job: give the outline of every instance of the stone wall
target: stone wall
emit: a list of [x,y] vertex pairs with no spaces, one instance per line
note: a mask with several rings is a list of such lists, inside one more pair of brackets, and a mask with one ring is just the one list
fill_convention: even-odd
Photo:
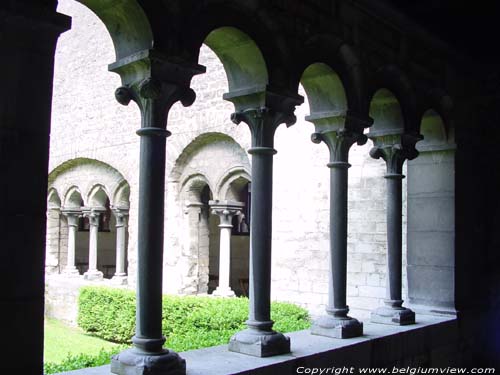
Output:
[[[59,11],[73,16],[73,29],[60,38],[56,55],[50,171],[70,159],[89,158],[104,162],[121,173],[130,186],[130,206],[128,260],[129,283],[133,285],[136,273],[137,213],[139,138],[134,132],[140,125],[139,111],[133,102],[126,108],[115,102],[113,92],[120,84],[118,76],[107,71],[107,64],[114,61],[112,43],[103,25],[87,8],[71,0],[60,0]],[[222,95],[228,88],[223,66],[207,47],[202,47],[199,62],[207,67],[207,74],[194,77],[192,86],[197,94],[197,101],[189,109],[176,104],[170,112],[168,128],[173,134],[167,141],[167,156],[165,213],[164,293],[190,293],[201,288],[193,283],[193,275],[199,274],[198,266],[207,267],[204,263],[197,264],[187,242],[186,201],[182,183],[198,173],[208,179],[214,199],[219,199],[217,187],[235,168],[250,171],[250,161],[244,151],[250,147],[250,133],[245,124],[237,126],[229,121],[233,105],[222,100]],[[279,153],[275,156],[274,177],[272,298],[293,302],[306,306],[315,314],[321,312],[327,300],[329,229],[329,188],[328,151],[326,146],[313,144],[309,139],[314,126],[303,119],[310,112],[307,103],[296,109],[298,123],[289,129],[282,125],[277,131],[275,145]],[[348,285],[348,303],[358,317],[366,317],[371,309],[379,305],[385,294],[385,197],[384,162],[369,158],[370,144],[353,147],[350,154],[349,190]]]

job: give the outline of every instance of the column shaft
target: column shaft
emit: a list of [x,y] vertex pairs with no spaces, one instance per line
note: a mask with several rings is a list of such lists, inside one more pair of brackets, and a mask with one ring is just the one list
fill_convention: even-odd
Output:
[[160,352],[165,339],[162,333],[162,283],[164,222],[165,151],[167,131],[159,128],[142,128],[137,132],[141,136],[140,147],[139,203],[138,212],[138,219],[137,300],[136,333],[133,339],[134,344],[139,348],[151,352]]
[[348,161],[348,153],[351,146],[354,142],[364,142],[363,135],[359,132],[354,132],[343,129],[335,130],[322,128],[325,124],[316,125],[318,132],[311,135],[314,143],[324,142],[328,145],[330,153],[330,161],[327,165],[330,169],[330,260],[328,294],[329,298],[326,310],[327,314],[315,320],[311,328],[312,334],[336,338],[348,338],[360,336],[363,332],[363,324],[356,319],[348,316],[349,309],[346,302],[347,276],[347,246],[348,224],[348,169],[350,165]]
[[98,231],[98,226],[91,224],[90,223],[89,236],[89,271],[97,271],[97,251]]
[[231,231],[232,226],[225,226],[220,226],[220,245],[219,268],[219,288],[221,289],[230,290],[230,259],[231,255],[230,251]]
[[71,270],[75,269],[75,259],[76,237],[76,226],[74,225],[69,225],[68,223],[68,246],[67,261],[67,265],[66,269]]
[[347,207],[348,175],[348,163],[330,163],[330,269],[332,280],[332,284],[329,290],[329,303],[328,310],[339,316],[344,316],[347,314],[346,293],[347,265]]
[[402,175],[386,177],[387,195],[387,249],[388,253],[387,258],[388,269],[387,298],[393,306],[402,306]]
[[402,297],[402,181],[403,177],[402,170],[405,160],[410,160],[416,157],[418,153],[415,148],[415,143],[423,137],[415,134],[405,134],[401,128],[390,132],[370,132],[370,137],[374,142],[374,146],[370,152],[371,156],[376,159],[382,158],[386,162],[387,172],[385,176],[387,197],[387,266],[385,306],[381,306],[371,313],[371,322],[395,325],[405,325],[415,323],[415,313],[411,310],[402,306],[403,302]]
[[273,154],[272,149],[268,149],[269,152],[252,152],[252,181],[251,190],[252,198],[251,202],[250,251],[249,288],[249,319],[246,323],[251,327],[267,330],[271,329],[273,323],[270,317],[271,262],[272,211],[272,186],[273,164]]
[[117,226],[116,231],[116,270],[115,274],[119,276],[125,275],[125,247],[126,227],[123,225]]

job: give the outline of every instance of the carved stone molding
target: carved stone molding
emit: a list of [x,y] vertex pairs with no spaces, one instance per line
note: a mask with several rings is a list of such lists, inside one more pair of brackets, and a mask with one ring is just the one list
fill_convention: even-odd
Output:
[[405,160],[414,160],[419,154],[415,147],[417,142],[423,139],[423,136],[416,134],[405,134],[400,130],[395,132],[381,132],[371,133],[367,136],[373,140],[375,146],[370,150],[370,156],[375,159],[381,158],[386,162],[387,170],[386,178],[395,175],[402,175],[402,168]]

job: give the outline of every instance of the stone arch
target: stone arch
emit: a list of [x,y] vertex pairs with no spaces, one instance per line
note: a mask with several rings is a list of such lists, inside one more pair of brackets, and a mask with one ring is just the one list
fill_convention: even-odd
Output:
[[420,127],[420,133],[423,135],[424,139],[417,143],[416,147],[418,151],[423,151],[431,149],[435,150],[441,147],[450,147],[447,129],[442,117],[433,109],[428,109],[422,116]]
[[[226,171],[232,168],[241,168],[249,170],[249,162],[247,154],[239,144],[231,137],[223,133],[211,132],[201,134],[185,147],[178,157],[170,175],[171,179],[179,182],[179,191],[183,191],[182,190],[188,180],[197,176],[202,176],[214,195],[214,199],[221,199],[218,195],[219,191],[220,182],[223,178]],[[219,155],[219,157],[213,155],[212,152]],[[210,163],[210,160],[215,161],[219,162]]]
[[[116,219],[111,208],[117,208],[127,211],[129,207],[129,200],[130,190],[129,185],[120,172],[108,164],[94,159],[82,158],[67,160],[55,168],[49,175],[49,192],[56,191],[65,192],[63,202],[63,209],[82,214],[89,210],[99,210],[99,219],[97,249],[97,269],[103,272],[105,279],[113,276],[116,265],[116,245],[117,239]],[[75,239],[75,264],[81,275],[88,267],[89,256],[90,225],[87,217],[79,217]],[[59,254],[67,254],[68,229],[65,216],[60,216]],[[124,243],[126,244],[128,234],[126,231]],[[58,262],[64,264],[62,258]]]
[[112,196],[113,206],[115,207],[128,209],[130,205],[130,187],[128,183],[124,180],[121,184],[119,184],[114,193]]
[[47,200],[49,209],[60,208],[61,206],[61,200],[58,193],[56,189],[52,188],[50,189],[49,190]]
[[[302,59],[300,66],[302,70],[300,78],[300,82],[305,86],[305,80],[314,73],[319,64],[326,65],[336,77],[342,85],[343,96],[345,96],[346,106],[352,114],[356,113],[358,116],[365,117],[368,113],[364,75],[360,60],[352,47],[335,36],[323,34],[307,40],[305,44],[306,52],[301,51],[298,59]],[[331,82],[327,83],[330,92],[327,96],[331,97],[333,93],[331,91],[332,87]],[[314,93],[308,93],[309,97]]]
[[227,76],[229,92],[237,92],[246,91],[249,93],[263,91],[268,83],[268,75],[267,66],[261,51],[253,39],[242,31],[234,27],[225,26],[214,29],[207,35],[204,41],[207,46],[214,51],[222,63]]
[[377,100],[385,101],[384,95],[380,96],[381,90],[386,93],[389,91],[391,100],[396,100],[400,109],[402,119],[401,123],[405,132],[410,133],[416,133],[418,130],[418,115],[416,94],[414,86],[408,76],[400,69],[395,65],[387,65],[378,69],[373,76],[370,89],[368,91],[370,114],[376,104]]
[[127,0],[108,2],[103,2],[99,0],[76,0],[88,8],[99,17],[106,27],[113,41],[116,57],[117,61],[118,60],[143,50],[150,50],[153,46],[153,35],[148,18],[143,9],[136,0]]
[[47,211],[46,234],[46,246],[45,269],[48,274],[57,273],[61,272],[61,267],[64,263],[63,254],[60,253],[60,241],[62,225],[65,221],[64,217],[61,217],[61,208],[62,202],[56,189],[52,188],[48,190],[47,203]]
[[246,168],[242,167],[234,167],[229,170],[224,174],[222,179],[217,183],[217,196],[224,200],[237,200],[232,188],[234,183],[239,185],[237,181],[243,180],[247,183],[251,181],[250,173]]
[[210,185],[210,183],[204,175],[200,173],[194,173],[196,174],[190,175],[183,180],[180,185],[181,192],[181,196],[185,198],[188,202],[193,203],[202,203],[201,197],[203,189],[207,186],[212,193],[214,191]]
[[66,195],[65,196],[63,208],[80,209],[82,206],[82,202],[85,203],[83,199],[82,195],[78,187],[74,186],[71,186],[67,191]]
[[392,91],[385,88],[381,88],[375,92],[371,100],[369,114],[374,120],[374,124],[370,129],[370,133],[384,131],[404,133],[405,127],[405,121],[402,109],[399,101]]
[[117,195],[109,192],[115,192],[121,187],[129,184],[120,172],[110,165],[98,160],[86,158],[75,158],[64,162],[52,170],[49,175],[49,187],[63,193],[66,198],[71,187],[75,187],[83,198],[85,205],[87,205],[93,191],[96,186],[100,186],[109,198],[111,205],[116,205],[114,200]]
[[343,125],[346,115],[348,107],[347,99],[343,84],[339,76],[327,65],[323,63],[314,63],[304,70],[301,81],[308,98],[310,109],[310,114],[309,119],[328,117],[338,118],[340,122],[339,126]]
[[[424,98],[424,103],[420,110],[420,129],[430,120],[430,116],[438,115],[444,131],[446,139],[449,143],[454,141],[453,107],[453,100],[445,91],[439,88],[435,88],[428,91]],[[425,141],[425,134],[424,136],[424,143]]]
[[108,201],[109,199],[109,195],[107,191],[106,192],[106,187],[100,184],[98,184],[91,188],[91,189],[87,198],[87,205],[90,207],[98,207],[100,208],[105,207],[107,199]]

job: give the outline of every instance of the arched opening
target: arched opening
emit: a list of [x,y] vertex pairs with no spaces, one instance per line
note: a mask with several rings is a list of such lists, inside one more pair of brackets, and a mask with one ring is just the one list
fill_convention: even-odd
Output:
[[250,231],[251,208],[251,183],[244,177],[240,176],[231,182],[229,187],[227,200],[241,202],[244,204],[240,214],[233,217],[232,222],[233,227],[231,233],[231,247],[230,270],[230,287],[237,296],[248,296],[249,276],[249,259],[250,239],[249,235]]
[[265,90],[268,82],[268,77],[266,65],[264,59],[260,50],[254,41],[245,33],[233,27],[221,27],[210,32],[207,36],[204,42],[218,57],[223,65],[227,78],[229,93],[234,93],[234,95],[249,94],[253,92],[260,92]]
[[404,133],[404,123],[403,114],[399,102],[394,94],[389,90],[385,88],[381,88],[376,92],[372,98],[370,105],[369,115],[373,118],[374,122],[369,131],[370,134],[374,134],[378,132],[390,132],[391,134],[397,132]]
[[55,189],[50,189],[49,192],[47,202],[47,212],[46,235],[46,248],[45,269],[47,274],[60,273],[65,264],[66,258],[62,256],[60,243],[62,226],[65,226],[65,221],[63,217],[61,217],[61,200],[58,193]]
[[89,256],[91,223],[87,213],[92,212],[98,215],[97,242],[97,270],[102,272],[104,278],[111,279],[115,273],[116,269],[116,221],[112,212],[109,198],[105,190],[102,186],[96,186],[91,192],[86,206],[83,210],[83,214],[79,220],[78,229],[79,237],[76,243],[76,266],[80,273],[85,272],[89,267]]
[[417,143],[418,157],[408,162],[407,172],[408,180],[408,195],[407,199],[408,221],[407,226],[408,240],[408,294],[411,304],[422,306],[425,310],[444,311],[454,312],[455,301],[454,279],[455,271],[455,158],[455,145],[449,134],[442,118],[436,111],[430,109],[423,114],[420,126],[420,132],[424,137],[423,141]]

